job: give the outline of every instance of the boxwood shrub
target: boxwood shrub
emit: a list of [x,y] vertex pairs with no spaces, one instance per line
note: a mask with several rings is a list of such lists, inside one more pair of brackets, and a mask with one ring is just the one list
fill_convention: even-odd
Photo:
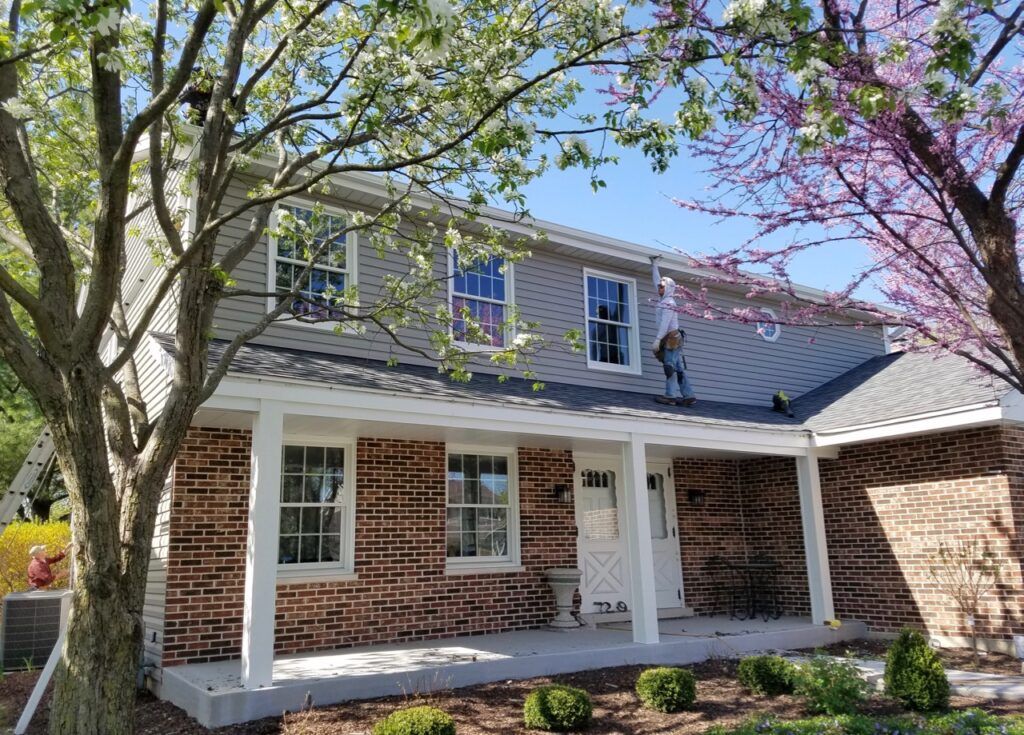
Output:
[[455,735],[456,730],[454,721],[451,716],[439,709],[428,706],[417,706],[396,711],[375,725],[372,731],[373,735]]
[[680,668],[661,667],[644,670],[639,677],[636,686],[638,696],[645,707],[661,712],[675,712],[692,706],[696,698],[696,681],[692,672]]
[[888,696],[898,700],[910,709],[924,712],[947,709],[949,702],[950,687],[945,671],[938,655],[929,645],[921,633],[905,628],[888,651],[884,675],[885,691]]
[[742,685],[753,692],[771,696],[793,693],[796,668],[794,664],[779,656],[773,655],[759,655],[747,657],[741,660],[738,667],[738,679]]
[[527,696],[524,706],[524,720],[526,728],[559,732],[564,732],[584,729],[589,724],[592,714],[592,703],[589,695],[581,689],[560,685],[548,685],[537,688]]

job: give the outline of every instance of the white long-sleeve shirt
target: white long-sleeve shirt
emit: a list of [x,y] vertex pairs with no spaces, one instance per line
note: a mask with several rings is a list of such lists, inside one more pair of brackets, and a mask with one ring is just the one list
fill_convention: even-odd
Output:
[[668,333],[679,329],[678,313],[676,309],[677,305],[674,296],[676,285],[673,279],[668,277],[662,278],[656,261],[652,261],[652,278],[656,289],[663,282],[665,286],[665,293],[660,299],[656,307],[657,333],[653,343],[660,343],[661,339]]

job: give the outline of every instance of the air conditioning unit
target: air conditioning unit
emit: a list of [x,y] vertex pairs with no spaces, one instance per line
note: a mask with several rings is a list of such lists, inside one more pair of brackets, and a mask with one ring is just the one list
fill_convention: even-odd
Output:
[[34,591],[8,594],[3,600],[3,610],[0,622],[0,663],[3,671],[9,671],[43,667],[47,660],[58,638],[63,614],[63,607],[70,604],[70,592],[66,590],[53,591]]

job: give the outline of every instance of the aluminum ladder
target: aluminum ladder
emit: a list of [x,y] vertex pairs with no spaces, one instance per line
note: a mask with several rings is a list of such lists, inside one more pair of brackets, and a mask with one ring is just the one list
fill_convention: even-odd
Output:
[[7,491],[0,500],[0,534],[13,521],[18,509],[26,499],[30,499],[41,476],[54,458],[54,446],[50,430],[44,427],[31,449],[19,471],[11,483]]

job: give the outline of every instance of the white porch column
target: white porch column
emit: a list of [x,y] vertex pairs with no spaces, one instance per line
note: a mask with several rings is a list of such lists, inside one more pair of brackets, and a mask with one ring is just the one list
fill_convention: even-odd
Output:
[[644,440],[632,434],[630,441],[622,445],[625,510],[624,514],[632,596],[632,622],[633,638],[635,642],[649,644],[659,642],[656,590],[647,483],[646,450]]
[[804,542],[812,616],[812,621],[817,625],[834,618],[834,610],[823,511],[818,462],[818,458],[812,455],[796,456],[796,463]]
[[283,412],[280,404],[273,401],[260,401],[260,409],[253,420],[251,475],[241,657],[241,674],[243,687],[250,689],[271,685],[272,679],[276,598],[276,577],[280,507],[279,502],[283,432]]

